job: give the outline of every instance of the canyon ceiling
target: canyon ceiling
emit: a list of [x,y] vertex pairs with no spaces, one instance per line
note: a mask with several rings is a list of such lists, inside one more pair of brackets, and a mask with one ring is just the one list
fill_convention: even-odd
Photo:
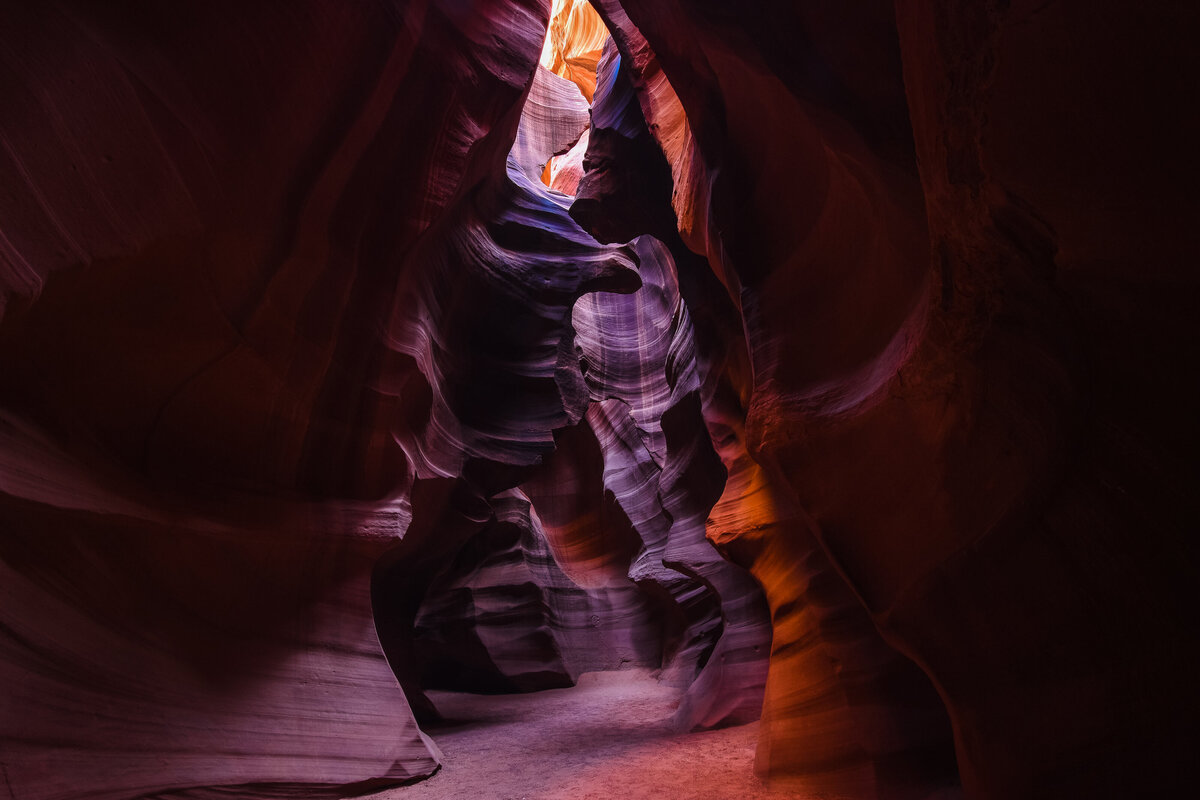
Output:
[[420,726],[439,717],[428,690],[527,691],[570,685],[582,672],[648,666],[683,693],[674,723],[681,732],[762,719],[755,768],[872,798],[917,798],[958,779],[968,799],[1170,797],[1192,782],[1197,746],[1198,336],[1200,8],[1187,2],[969,0],[735,3],[705,0],[460,0],[54,1],[0,7],[0,792],[19,799],[345,796],[421,779],[439,768],[438,749]]

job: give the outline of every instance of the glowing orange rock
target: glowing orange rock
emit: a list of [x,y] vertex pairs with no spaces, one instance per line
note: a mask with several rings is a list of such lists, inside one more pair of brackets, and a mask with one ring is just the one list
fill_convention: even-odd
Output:
[[552,158],[547,167],[549,180],[548,185],[552,190],[568,195],[575,195],[579,183],[583,175],[583,159],[587,149],[590,135],[590,131],[585,131],[576,144],[565,154]]
[[554,0],[547,36],[540,61],[541,65],[558,75],[574,82],[589,102],[593,99],[596,83],[596,70],[603,46],[609,34],[601,18],[586,0]]

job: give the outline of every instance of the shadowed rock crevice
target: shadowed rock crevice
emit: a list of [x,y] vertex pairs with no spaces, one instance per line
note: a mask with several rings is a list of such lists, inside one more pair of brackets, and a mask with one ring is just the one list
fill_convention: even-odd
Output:
[[[564,215],[566,201],[531,179],[581,124],[562,81],[539,67],[509,162],[507,183],[480,196],[502,223],[486,226],[491,241],[505,249],[506,257],[484,260],[487,277],[499,289],[480,294],[487,304],[468,308],[450,334],[479,333],[436,362],[441,370],[463,362],[465,369],[443,372],[441,387],[459,387],[445,398],[455,424],[523,431],[521,446],[533,452],[528,435],[539,428],[553,434],[554,450],[539,457],[541,465],[515,470],[527,457],[514,452],[479,452],[462,471],[486,496],[519,478],[534,508],[516,546],[498,541],[494,526],[472,536],[434,583],[404,592],[425,594],[411,643],[425,679],[471,691],[552,688],[588,669],[646,665],[664,669],[664,679],[683,688],[697,683],[677,722],[683,729],[757,717],[768,636],[758,589],[703,540],[703,517],[720,492],[724,469],[710,447],[696,400],[690,325],[680,302],[667,250],[648,242],[618,249],[598,245]],[[552,348],[550,337],[521,322],[573,274],[572,258],[584,265],[604,259],[628,258],[637,264],[638,285],[594,281],[560,295],[571,310],[573,326]],[[513,364],[540,353],[556,353],[552,374],[564,416],[530,417],[531,386],[511,392],[513,406],[493,398],[506,381],[482,370],[489,357],[509,370],[535,375],[539,363]],[[732,663],[724,649],[738,637],[755,640]],[[686,416],[673,440],[663,421]],[[552,555],[551,572],[532,566]],[[714,653],[724,680],[712,680]],[[596,109],[604,108],[606,84],[601,84]],[[523,299],[521,305],[506,305],[503,293]],[[549,596],[574,598],[571,603],[548,603]],[[657,213],[669,221],[665,195]],[[529,299],[521,286],[543,287]],[[658,331],[653,345],[644,341],[647,330]],[[654,144],[642,127],[642,147]],[[660,156],[656,175],[668,177]],[[601,78],[609,80],[607,61],[602,61]],[[553,262],[559,272],[542,272]]]

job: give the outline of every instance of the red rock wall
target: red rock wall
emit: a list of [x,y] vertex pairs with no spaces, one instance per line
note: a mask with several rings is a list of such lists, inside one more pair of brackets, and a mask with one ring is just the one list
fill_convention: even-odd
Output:
[[[874,3],[847,9],[829,4],[770,4],[748,7],[627,1],[600,4],[637,69],[643,109],[672,165],[680,230],[688,244],[707,255],[737,305],[745,327],[751,377],[744,384],[746,449],[776,491],[798,505],[822,550],[889,642],[927,671],[950,711],[964,784],[970,797],[1126,796],[1172,792],[1185,771],[1196,639],[1187,622],[1187,576],[1195,571],[1193,482],[1183,464],[1197,429],[1177,402],[1194,396],[1194,382],[1170,378],[1196,337],[1183,309],[1195,306],[1195,204],[1170,165],[1192,163],[1180,133],[1196,126],[1174,113],[1198,73],[1186,38],[1195,34],[1196,13],[1177,3],[1144,14],[1132,4]],[[780,542],[751,530],[733,512],[713,531],[731,554],[760,539],[771,552]],[[801,749],[782,745],[767,726],[763,747],[771,767],[807,769]],[[793,582],[793,550],[761,574],[769,597]],[[744,506],[780,523],[772,504],[752,496],[765,482],[747,480]],[[766,719],[781,713],[769,684]],[[787,628],[776,619],[776,651]]]
[[[587,169],[573,216],[607,242],[640,241],[601,247],[570,220],[569,199],[541,185],[550,159],[583,133],[582,107],[562,79],[536,72],[549,2],[62,3],[0,10],[0,741],[0,763],[9,793],[22,798],[163,796],[223,785],[244,796],[352,791],[430,774],[438,759],[411,716],[434,716],[416,647],[423,639],[442,660],[477,655],[490,680],[562,680],[595,663],[605,635],[688,688],[680,722],[691,727],[751,716],[762,687],[763,607],[747,574],[706,548],[701,533],[761,583],[772,627],[759,768],[808,776],[815,790],[882,798],[921,796],[946,780],[944,707],[965,792],[971,798],[1184,796],[1194,749],[1196,451],[1196,158],[1196,10],[1182,2],[757,3],[604,0],[595,4],[611,28],[644,120],[608,111],[603,67],[586,148],[595,155],[649,158],[617,215],[589,204],[609,190]],[[460,601],[502,595],[530,575],[539,588],[516,599],[512,631]]]
[[[3,9],[1,156],[4,314],[0,354],[3,603],[0,752],[7,789],[17,797],[131,797],[209,786],[242,786],[241,795],[396,783],[437,769],[436,752],[418,730],[375,637],[370,590],[374,563],[404,532],[412,515],[407,489],[417,470],[395,430],[412,440],[430,405],[428,383],[396,341],[390,314],[401,287],[428,279],[411,261],[417,242],[446,238],[442,227],[484,178],[502,173],[546,22],[540,4],[368,3],[313,2],[255,4],[60,3]],[[504,42],[489,36],[497,18],[508,27]]]
[[[743,321],[706,259],[687,252],[674,230],[669,189],[646,188],[654,180],[678,185],[680,170],[668,171],[647,128],[626,66],[614,75],[615,51],[602,60],[587,160],[589,165],[571,213],[602,239],[620,239],[643,226],[674,246],[678,288],[690,331],[688,357],[674,356],[675,364],[685,364],[702,400],[696,405],[728,474],[723,493],[707,519],[707,534],[728,556],[751,571],[764,588],[771,613],[773,638],[757,764],[762,774],[801,773],[814,791],[827,788],[860,796],[923,796],[954,776],[949,724],[936,693],[920,670],[884,642],[857,597],[819,547],[808,518],[777,469],[757,462],[746,449],[746,380],[749,356]],[[644,320],[653,317],[641,311],[620,316],[639,319],[639,335],[613,336],[614,341],[639,339],[642,351],[653,350],[655,338]],[[661,84],[646,106],[651,112],[672,107]],[[578,328],[580,314],[603,295],[581,299],[576,312]],[[632,45],[626,40],[626,51],[646,55],[645,44]],[[648,61],[634,71],[644,75],[655,68]],[[640,81],[642,96],[654,89]],[[643,281],[650,281],[642,258]],[[606,390],[622,397],[618,386]],[[626,29],[629,41],[639,35]],[[629,384],[649,385],[644,379]]]
[[[573,347],[572,307],[586,292],[637,290],[632,249],[598,246],[537,179],[550,157],[580,136],[584,105],[535,64],[548,9],[522,3],[370,5],[347,10],[315,2],[227,14],[217,6],[11,9],[5,12],[9,103],[23,113],[6,119],[5,316],[0,332],[0,392],[6,421],[3,478],[5,600],[3,764],[8,785],[21,797],[124,797],[228,787],[245,795],[358,791],[430,774],[438,758],[409,715],[437,716],[423,693],[428,663],[471,655],[440,635],[456,623],[483,647],[491,677],[521,689],[560,684],[586,669],[660,663],[666,638],[674,656],[686,618],[663,625],[660,608],[683,614],[660,586],[575,587],[551,560],[537,515],[509,494],[554,448],[555,432],[580,422],[591,399]],[[483,547],[482,566],[509,558],[488,532],[520,529],[522,567],[538,586],[534,603],[515,603],[512,627],[466,608],[439,606],[448,593],[507,596],[503,573],[492,581],[462,554]],[[720,638],[719,598],[702,588],[705,641],[681,661],[685,685]]]

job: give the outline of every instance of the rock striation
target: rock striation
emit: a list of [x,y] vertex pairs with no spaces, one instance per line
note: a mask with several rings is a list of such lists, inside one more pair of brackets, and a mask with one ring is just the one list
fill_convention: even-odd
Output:
[[[705,261],[687,251],[675,230],[670,197],[671,174],[646,126],[627,67],[611,44],[601,64],[588,165],[571,213],[601,240],[621,239],[638,226],[653,225],[658,236],[673,244],[680,260],[665,259],[680,275],[671,288],[692,329],[690,310],[695,309],[699,334],[687,339],[688,354],[673,353],[665,359],[691,368],[681,379],[696,392],[695,410],[703,413],[694,423],[715,445],[729,479],[707,522],[707,535],[735,561],[749,568],[764,588],[771,608],[773,641],[758,767],[763,773],[800,772],[835,786],[857,785],[860,790],[885,796],[932,786],[953,775],[949,725],[935,692],[917,668],[884,643],[855,597],[820,550],[802,508],[795,503],[781,478],[756,462],[746,450],[745,409],[736,383],[747,375],[747,354],[738,313]],[[626,377],[624,387],[603,387],[606,394],[638,393],[649,420],[668,419],[661,409],[653,409],[654,395],[630,387],[647,385],[643,376]],[[649,315],[641,310],[614,317],[637,320],[635,331],[622,338],[609,326],[605,331],[608,341],[637,340],[640,352],[654,352],[643,320]],[[576,314],[608,298],[598,294],[579,301]],[[707,686],[706,696],[730,695]],[[643,257],[643,281],[649,280]]]
[[675,723],[686,730],[762,718],[758,770],[801,777],[815,794],[916,800],[959,783],[969,799],[1188,796],[1194,757],[1196,521],[1196,271],[1195,114],[1197,11],[1185,2],[1134,2],[724,3],[711,0],[456,0],[55,3],[0,8],[0,558],[0,775],[13,798],[346,796],[430,776],[440,756],[419,725],[439,715],[426,690],[525,691],[571,683],[585,670],[649,667],[683,692]]
[[[570,92],[560,94],[562,114],[542,94],[526,105],[504,182],[496,187],[494,221],[445,262],[486,269],[486,279],[508,283],[478,295],[489,307],[464,306],[435,334],[408,337],[421,342],[478,334],[453,351],[469,354],[471,371],[438,375],[438,386],[459,388],[447,393],[444,420],[429,429],[440,437],[456,425],[452,439],[421,444],[422,453],[462,453],[466,462],[430,466],[430,472],[463,473],[474,488],[497,487],[519,475],[534,512],[516,526],[525,531],[520,550],[526,567],[548,552],[562,571],[557,577],[536,566],[525,580],[480,561],[478,537],[494,537],[499,518],[463,542],[459,554],[428,587],[399,560],[386,581],[413,598],[402,613],[395,607],[389,618],[409,617],[416,597],[427,592],[406,646],[431,649],[432,672],[445,677],[482,650],[490,654],[474,675],[481,690],[553,688],[586,667],[665,666],[672,682],[693,688],[676,721],[684,730],[758,717],[769,632],[758,588],[744,572],[725,561],[703,538],[703,520],[718,494],[722,474],[694,400],[698,379],[689,370],[691,329],[673,277],[674,265],[666,248],[640,239],[628,248],[601,247],[566,215],[568,200],[534,180],[548,156],[579,131]],[[477,398],[510,380],[485,366],[489,353],[508,371],[521,373],[520,404],[452,405],[450,397]],[[539,636],[537,668],[502,652],[505,635],[519,651],[523,636]],[[587,591],[567,609],[544,598],[567,596],[562,574]],[[502,441],[464,425],[483,418],[492,429],[519,433],[520,440]],[[441,353],[415,354],[432,372],[456,363]],[[438,289],[415,319],[439,321]],[[490,597],[484,612],[455,607],[482,592]],[[619,270],[622,258],[634,259],[640,289]],[[592,129],[602,136],[605,106],[593,108]],[[505,543],[494,556],[511,565],[518,553]],[[444,624],[465,632],[455,643],[436,631]],[[537,386],[545,386],[545,415],[537,415]],[[553,438],[553,452],[533,436],[540,430]],[[533,86],[559,80],[541,71]],[[427,550],[418,572],[431,574]],[[500,248],[479,249],[486,236]],[[666,421],[678,419],[674,441]],[[534,632],[523,632],[519,620],[528,620]],[[544,290],[554,284],[565,288],[556,295]],[[454,681],[455,688],[471,688],[466,679]],[[585,269],[609,270],[593,278]],[[493,505],[500,496],[478,498]],[[506,305],[506,293],[521,301]]]
[[[1197,249],[1178,224],[1195,206],[1149,173],[1141,136],[1154,129],[1176,154],[1179,140],[1163,116],[1198,67],[1192,58],[1182,70],[1166,53],[1181,53],[1178,9],[1144,17],[1120,40],[1148,65],[1117,76],[1130,62],[1110,58],[1116,27],[1085,25],[1082,6],[1058,5],[1048,17],[1030,4],[869,4],[850,12],[777,2],[753,8],[631,1],[596,3],[633,70],[642,109],[671,167],[678,228],[690,248],[707,256],[741,317],[749,363],[740,381],[746,451],[763,477],[729,483],[709,533],[735,558],[756,567],[769,598],[804,582],[805,534],[778,536],[754,528],[756,517],[786,528],[793,511],[887,642],[926,671],[949,712],[964,789],[970,797],[1115,796],[1176,791],[1186,724],[1170,694],[1192,697],[1182,678],[1197,649],[1180,614],[1196,552],[1181,534],[1197,517],[1178,480],[1181,451],[1156,421],[1165,413],[1191,432],[1170,399],[1157,412],[1131,399],[1132,386],[1160,386],[1173,357],[1133,358],[1110,350],[1117,317],[1175,343],[1193,341],[1164,285],[1196,295],[1179,255]],[[785,711],[769,681],[760,764],[767,769],[811,771],[804,749],[779,727],[815,716],[803,703]],[[854,791],[889,797],[887,748],[923,740],[911,731],[866,749],[879,784]],[[1150,231],[1164,256],[1151,271],[1130,243]],[[775,652],[802,637],[775,604]],[[1170,210],[1131,207],[1141,197],[1172,198]],[[1106,21],[1136,16],[1130,5],[1105,4]],[[1047,54],[1068,45],[1076,67],[1052,64]],[[810,615],[842,602],[802,597]],[[1100,92],[1086,63],[1096,65],[1115,93]],[[1155,489],[1137,475],[1151,464],[1163,481]],[[1088,159],[1112,180],[1098,181],[1080,165]],[[795,551],[760,557],[790,538]],[[800,697],[801,676],[779,689]],[[1119,579],[1101,564],[1127,564]],[[1067,141],[1088,141],[1081,156]]]
[[602,49],[610,34],[601,18],[586,0],[552,0],[549,25],[540,60],[541,65],[553,73],[574,83],[588,103],[592,102],[596,86],[596,72]]
[[[479,216],[496,199],[546,25],[537,3],[364,5],[309,2],[261,4],[232,26],[218,8],[202,4],[120,9],[77,4],[4,9],[6,105],[22,112],[4,120],[5,315],[0,341],[5,437],[2,498],[4,583],[2,762],[7,789],[27,798],[148,796],[218,787],[245,796],[352,792],[407,781],[437,769],[437,751],[417,728],[376,635],[380,567],[412,527],[416,543],[443,506],[469,509],[478,492],[449,489],[473,457],[531,461],[554,440],[502,429],[513,417],[475,415],[464,388],[473,378],[509,384],[524,413],[569,421],[553,372],[576,291],[637,281],[628,261],[575,234],[586,257],[573,273],[556,264],[550,285],[528,276],[507,308],[521,311],[529,370],[486,360],[427,362],[429,351],[460,352],[497,320],[480,313],[476,332],[442,333],[471,305],[503,314],[504,302],[477,294],[514,280],[474,268],[414,322],[416,300],[438,294],[436,269],[470,248],[470,226],[501,256],[504,234],[546,210],[506,201],[508,220]],[[505,22],[504,40],[489,37],[497,19]],[[547,362],[533,343],[551,342]]]
[[496,521],[468,541],[426,593],[415,619],[415,657],[422,663],[422,688],[495,693],[539,690],[573,685],[581,673],[639,667],[659,668],[662,657],[655,607],[634,584],[582,588],[561,571],[537,516],[522,493],[516,490],[494,501]]

